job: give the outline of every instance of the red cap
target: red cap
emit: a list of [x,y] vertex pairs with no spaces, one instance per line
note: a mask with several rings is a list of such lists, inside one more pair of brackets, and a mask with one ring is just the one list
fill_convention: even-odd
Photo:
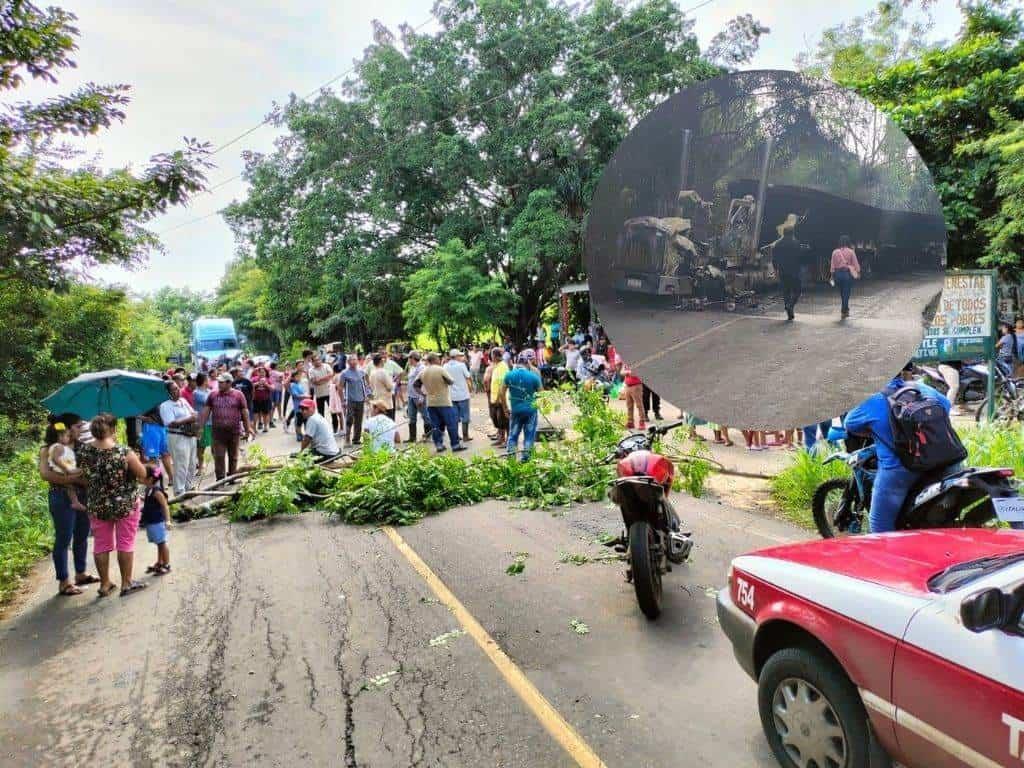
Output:
[[300,408],[311,408],[316,409],[316,403],[313,399],[305,398],[300,403]]

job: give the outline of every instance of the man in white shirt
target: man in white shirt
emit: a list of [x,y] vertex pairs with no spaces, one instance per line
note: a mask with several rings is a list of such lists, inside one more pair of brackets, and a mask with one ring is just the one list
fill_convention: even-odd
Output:
[[378,353],[372,357],[372,365],[368,376],[368,380],[372,390],[372,397],[377,400],[393,404],[388,409],[388,415],[393,421],[394,417],[394,393],[395,387],[393,374],[387,370],[383,357]]
[[469,368],[472,380],[476,388],[482,388],[482,371],[483,351],[475,345],[470,345],[469,350]]
[[575,377],[580,358],[580,352],[576,344],[573,340],[569,340],[561,349],[565,356],[565,368]]
[[469,441],[473,439],[469,432],[471,418],[470,405],[470,397],[474,389],[471,373],[466,365],[464,352],[453,348],[449,353],[449,360],[444,367],[453,379],[450,389],[452,404],[456,411],[457,417],[462,426],[462,441]]
[[322,414],[317,413],[317,403],[311,399],[306,399],[300,402],[301,413],[305,421],[303,426],[304,432],[300,450],[310,450],[319,456],[332,457],[339,453],[339,449],[330,425]]
[[321,416],[325,415],[329,400],[330,390],[334,374],[333,368],[321,359],[318,354],[314,354],[311,359],[311,365],[309,371],[309,381],[312,387],[317,409]]
[[197,444],[195,432],[196,413],[194,409],[182,395],[179,386],[172,380],[166,384],[169,398],[159,406],[159,415],[162,423],[167,429],[167,437],[168,447],[175,470],[172,476],[174,496],[180,495],[190,489],[194,480],[197,463]]
[[396,444],[400,443],[400,437],[397,432],[397,426],[394,420],[387,415],[388,403],[380,399],[370,402],[372,416],[364,422],[364,431],[368,438],[368,445],[373,450],[385,450],[393,452],[396,448]]

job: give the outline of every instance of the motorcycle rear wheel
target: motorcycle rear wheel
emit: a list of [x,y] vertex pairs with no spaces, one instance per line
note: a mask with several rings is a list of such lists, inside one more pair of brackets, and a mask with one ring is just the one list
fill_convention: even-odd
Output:
[[[853,499],[844,499],[847,493],[850,480],[843,478],[833,478],[823,483],[816,489],[812,501],[813,519],[820,535],[827,539],[850,534],[849,526],[856,514],[852,508],[854,503]],[[841,523],[838,528],[835,521],[836,505],[830,502],[838,496],[840,504],[844,502],[849,505],[846,514],[847,520],[844,528]]]
[[662,585],[662,577],[652,549],[656,546],[656,534],[650,524],[645,521],[637,521],[630,526],[628,534],[629,541],[630,563],[633,584],[638,602],[643,613],[650,621],[660,617],[663,592]]

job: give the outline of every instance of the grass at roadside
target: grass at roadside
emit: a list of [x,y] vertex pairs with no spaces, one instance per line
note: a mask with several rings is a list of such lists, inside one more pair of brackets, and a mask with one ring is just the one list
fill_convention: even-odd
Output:
[[53,529],[47,502],[47,487],[36,471],[37,454],[34,449],[25,449],[0,464],[0,605],[10,599],[20,580],[37,560],[50,551],[53,541]]
[[[829,453],[816,451],[809,453],[801,451],[794,454],[792,462],[772,479],[770,486],[771,494],[785,518],[810,530],[815,530],[811,509],[811,502],[815,489],[822,483],[834,477],[844,477],[849,475],[849,470],[842,462],[823,463]],[[1009,467],[1014,469],[1018,477],[1024,477],[1024,430],[1020,426],[1004,425],[979,426],[960,429],[959,434],[969,454],[967,462],[974,466]]]

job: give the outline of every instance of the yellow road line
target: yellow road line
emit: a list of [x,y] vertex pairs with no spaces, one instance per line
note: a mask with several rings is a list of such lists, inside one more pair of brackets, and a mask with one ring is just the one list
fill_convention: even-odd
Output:
[[393,527],[383,527],[384,531],[395,546],[421,576],[439,600],[451,611],[462,626],[496,667],[507,683],[533,713],[545,729],[573,759],[580,768],[605,768],[605,764],[574,728],[557,711],[430,568],[404,540]]

